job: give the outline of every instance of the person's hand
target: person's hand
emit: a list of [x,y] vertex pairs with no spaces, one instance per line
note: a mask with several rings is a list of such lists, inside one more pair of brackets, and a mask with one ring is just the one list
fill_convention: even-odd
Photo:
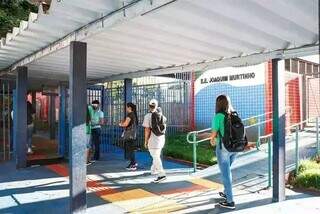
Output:
[[215,144],[215,138],[211,138],[210,141],[211,146],[214,146]]
[[252,150],[250,149],[254,147],[255,146],[251,144],[247,144],[244,149],[244,151],[247,151]]

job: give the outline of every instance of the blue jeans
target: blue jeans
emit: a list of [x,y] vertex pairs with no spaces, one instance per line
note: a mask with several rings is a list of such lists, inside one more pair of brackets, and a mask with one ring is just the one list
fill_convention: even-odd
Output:
[[95,160],[99,160],[100,158],[100,150],[101,134],[101,128],[94,128],[96,129],[92,129],[91,138],[94,149],[94,155],[93,159]]
[[220,169],[222,182],[224,186],[224,194],[226,194],[227,200],[228,203],[233,202],[232,182],[232,179],[231,166],[235,159],[237,153],[227,151],[222,143],[222,149],[219,144],[223,142],[220,142],[216,144],[216,154],[218,162],[218,163]]

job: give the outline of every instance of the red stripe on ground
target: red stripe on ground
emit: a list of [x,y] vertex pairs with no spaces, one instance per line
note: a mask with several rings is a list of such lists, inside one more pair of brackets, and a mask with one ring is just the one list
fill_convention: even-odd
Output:
[[45,166],[49,169],[59,175],[65,177],[69,176],[68,169],[67,167],[61,164],[53,164],[51,165]]
[[46,159],[47,157],[47,155],[41,154],[31,154],[33,155],[28,155],[27,160],[33,160]]
[[105,185],[98,181],[87,179],[87,188],[88,188],[93,191],[96,195],[100,196],[100,197],[104,195],[113,194],[118,192],[120,192],[115,189],[109,187]]
[[[97,196],[101,197],[101,196],[115,193],[120,192],[115,189],[109,187],[105,185],[100,182],[95,180],[87,179],[87,188],[95,193]],[[46,166],[46,167],[57,174],[61,176],[66,177],[69,175],[68,172],[68,167],[64,165],[60,164],[54,164]]]

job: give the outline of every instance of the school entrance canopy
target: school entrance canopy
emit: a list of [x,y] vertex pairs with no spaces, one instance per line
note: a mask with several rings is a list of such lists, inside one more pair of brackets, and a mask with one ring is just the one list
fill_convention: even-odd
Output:
[[[24,97],[26,92],[27,73],[29,78],[36,79],[38,84],[44,84],[48,81],[66,82],[70,76],[71,111],[70,122],[72,129],[70,152],[71,205],[73,211],[83,207],[85,203],[85,163],[79,152],[84,155],[84,127],[80,125],[85,123],[85,110],[78,107],[86,105],[86,80],[95,83],[118,79],[128,79],[141,76],[166,74],[221,67],[252,64],[272,60],[273,76],[273,143],[274,147],[273,166],[274,201],[284,200],[285,121],[284,84],[284,73],[278,71],[278,60],[314,54],[319,54],[319,31],[318,0],[255,0],[245,1],[227,0],[223,1],[213,0],[138,0],[127,1],[107,0],[52,0],[50,9],[44,12],[41,6],[38,14],[30,14],[28,21],[22,21],[19,27],[13,29],[0,43],[0,74],[8,76],[17,74],[17,104],[21,109],[25,109]],[[17,130],[24,130],[25,110],[16,114]],[[25,156],[23,149],[17,145],[17,162],[20,167],[24,166]],[[15,139],[26,139],[26,131],[19,131]],[[129,83],[126,88],[131,88]]]
[[247,64],[264,61],[273,58],[293,57],[303,55],[317,53],[319,41],[318,26],[318,0],[305,1],[293,0],[270,1],[266,0],[236,1],[231,0],[223,1],[202,0],[198,1],[186,0],[134,0],[130,1],[104,0],[52,0],[50,9],[44,13],[41,6],[38,14],[31,13],[28,20],[22,22],[2,39],[0,45],[0,71],[5,72],[12,72],[19,66],[27,65],[30,77],[49,79],[67,80],[69,69],[69,47],[70,41],[82,41],[87,43],[88,49],[88,59],[87,76],[89,80],[123,78],[122,73],[127,77],[182,71],[188,71],[205,68],[229,66],[233,64]]

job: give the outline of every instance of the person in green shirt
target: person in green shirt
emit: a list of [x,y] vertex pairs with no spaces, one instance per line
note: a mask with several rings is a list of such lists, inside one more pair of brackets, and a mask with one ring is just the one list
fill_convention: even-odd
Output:
[[220,206],[226,208],[231,209],[235,209],[235,204],[233,199],[232,184],[232,179],[231,166],[234,161],[236,157],[236,153],[227,151],[222,142],[220,137],[223,137],[225,132],[224,127],[225,115],[228,115],[232,110],[230,99],[225,95],[219,95],[216,100],[216,113],[212,121],[212,131],[211,138],[210,142],[212,146],[216,145],[216,154],[218,162],[219,167],[221,172],[221,177],[224,187],[224,192],[219,192],[220,196],[226,200],[219,203]]
[[105,123],[104,118],[104,114],[100,109],[100,103],[98,100],[94,100],[91,105],[92,111],[90,108],[91,124],[91,138],[94,149],[93,159],[94,161],[98,161],[100,158],[100,149],[101,137],[101,133],[102,125],[106,124]]

